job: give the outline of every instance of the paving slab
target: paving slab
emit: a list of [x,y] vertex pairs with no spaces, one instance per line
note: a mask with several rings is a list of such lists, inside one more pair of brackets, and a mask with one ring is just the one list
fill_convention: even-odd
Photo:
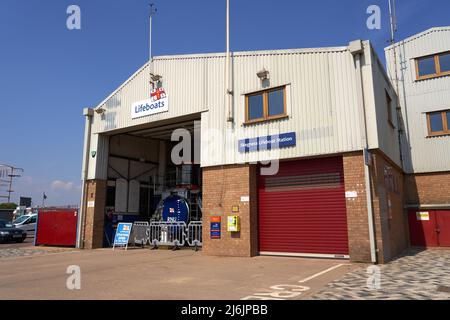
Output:
[[[324,288],[310,298],[316,300],[352,300],[356,299],[371,300],[383,300],[387,299],[406,300],[446,300],[450,299],[450,250],[437,249],[433,250],[411,249],[393,261],[385,265],[379,265],[379,280],[372,281],[375,275],[373,267],[369,270],[366,268],[360,268],[348,273],[344,276],[331,282]],[[371,281],[368,282],[369,277]]]

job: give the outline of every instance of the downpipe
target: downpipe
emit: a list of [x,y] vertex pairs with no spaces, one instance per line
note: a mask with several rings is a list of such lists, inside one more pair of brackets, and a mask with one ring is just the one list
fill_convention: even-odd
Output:
[[364,164],[365,188],[366,194],[366,200],[368,220],[369,236],[371,260],[372,264],[377,264],[377,250],[375,236],[375,227],[373,211],[373,201],[371,183],[372,183],[370,173],[370,156],[368,138],[368,134],[366,114],[366,104],[362,68],[362,59],[364,55],[364,46],[361,40],[358,40],[350,43],[350,51],[355,58],[355,63],[357,71],[357,81],[360,88],[359,100],[362,107],[362,111],[360,114],[360,121],[363,128],[361,135],[362,144],[364,147],[364,154],[363,158]]
[[76,248],[80,249],[84,248],[83,233],[84,235],[84,222],[86,199],[86,184],[88,171],[89,159],[89,154],[91,138],[91,134],[92,118],[94,114],[94,110],[86,107],[83,111],[83,115],[85,116],[85,123],[84,144],[83,157],[82,180],[81,201],[78,215],[78,219]]

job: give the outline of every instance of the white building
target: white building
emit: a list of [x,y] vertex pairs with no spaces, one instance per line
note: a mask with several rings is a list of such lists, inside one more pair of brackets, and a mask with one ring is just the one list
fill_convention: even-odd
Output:
[[[405,133],[402,143],[403,164],[405,173],[406,199],[406,206],[410,208],[411,242],[415,245],[440,246],[450,246],[450,188],[450,26],[430,29],[401,41],[385,49],[389,76],[392,80],[393,86],[398,89],[399,100]],[[418,223],[416,217],[421,209],[428,220]]]
[[[398,139],[399,135],[396,112],[397,98],[388,76],[369,42],[354,41],[347,46],[329,48],[244,52],[233,53],[231,66],[232,102],[228,108],[225,81],[225,57],[224,53],[156,57],[140,69],[94,109],[85,109],[86,122],[83,202],[79,233],[80,247],[93,248],[108,245],[103,238],[106,212],[112,213],[121,221],[148,220],[155,203],[171,188],[179,186],[181,168],[174,160],[172,151],[176,150],[178,142],[171,141],[173,130],[182,127],[192,134],[192,155],[183,161],[197,173],[194,192],[202,191],[201,220],[203,224],[203,250],[205,254],[218,255],[251,256],[259,254],[275,254],[350,258],[354,261],[383,262],[389,260],[408,246],[406,218],[403,207],[403,176]],[[266,160],[280,160],[279,169],[274,176],[263,175],[260,162]],[[239,232],[228,232],[226,223],[229,216],[237,216],[240,222]],[[166,96],[155,96],[153,86]],[[214,221],[220,230],[211,230]]]

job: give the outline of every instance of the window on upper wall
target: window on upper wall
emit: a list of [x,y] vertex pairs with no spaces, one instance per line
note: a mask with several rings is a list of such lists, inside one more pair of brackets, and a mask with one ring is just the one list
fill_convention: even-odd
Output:
[[447,53],[439,55],[439,63],[441,72],[450,72],[450,52]]
[[416,59],[416,74],[417,80],[422,80],[434,78],[443,76],[450,75],[450,52],[441,53],[433,55],[419,58]]
[[246,104],[246,113],[245,122],[248,124],[264,121],[273,120],[287,117],[286,104],[286,87],[283,86],[249,94],[245,96]]
[[429,136],[450,135],[450,110],[446,110],[446,111],[435,112],[429,113],[427,114],[428,132]]
[[392,100],[390,96],[386,90],[385,92],[386,97],[387,111],[388,121],[391,126],[394,127],[395,127],[393,120],[392,105]]

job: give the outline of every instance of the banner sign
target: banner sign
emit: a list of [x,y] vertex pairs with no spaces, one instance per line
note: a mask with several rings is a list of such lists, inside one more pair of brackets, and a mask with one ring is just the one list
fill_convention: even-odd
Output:
[[168,106],[168,97],[163,88],[159,88],[152,90],[150,99],[137,102],[132,104],[131,111],[131,118],[133,119],[169,111]]
[[212,218],[211,216],[210,234],[210,238],[213,239],[220,239],[221,237],[221,217],[219,216],[213,216]]
[[289,133],[283,133],[283,134],[267,136],[254,138],[239,140],[238,144],[239,152],[244,153],[255,151],[259,151],[277,149],[285,148],[293,146],[296,146],[296,132],[291,132]]
[[117,246],[125,246],[127,249],[132,227],[132,223],[119,223],[116,232],[114,240],[113,249]]

